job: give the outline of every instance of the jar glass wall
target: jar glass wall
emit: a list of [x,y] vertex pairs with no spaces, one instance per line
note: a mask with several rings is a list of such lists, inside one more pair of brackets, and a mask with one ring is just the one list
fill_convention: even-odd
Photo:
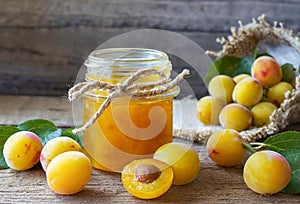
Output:
[[[94,124],[85,131],[83,137],[83,145],[85,151],[92,161],[94,167],[99,169],[120,172],[126,164],[136,159],[146,158],[151,157],[157,148],[164,144],[172,141],[172,100],[179,92],[179,87],[176,87],[161,94],[144,97],[134,97],[129,94],[124,96],[115,98],[99,117]],[[87,69],[86,80],[98,80],[115,85],[122,82],[138,70],[147,68],[156,69],[164,72],[166,76],[170,77],[172,66],[167,55],[160,51],[148,49],[126,48],[115,48],[111,49],[96,50],[90,54],[84,65]],[[102,90],[93,90],[86,93],[83,100],[83,123],[87,122],[99,108],[106,98],[108,93]],[[152,82],[162,79],[159,75],[153,74],[138,80],[137,83],[143,83]]]

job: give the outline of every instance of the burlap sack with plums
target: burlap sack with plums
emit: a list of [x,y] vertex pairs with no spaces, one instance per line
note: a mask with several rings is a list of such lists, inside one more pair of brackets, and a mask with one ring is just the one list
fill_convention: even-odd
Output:
[[[283,23],[274,22],[272,25],[265,20],[264,14],[256,19],[253,19],[252,23],[244,25],[239,21],[239,27],[231,27],[231,35],[226,38],[218,38],[216,41],[222,45],[222,50],[218,52],[208,51],[206,53],[214,57],[219,58],[225,56],[231,56],[244,57],[253,55],[253,50],[260,46],[267,51],[272,53],[274,56],[284,54],[292,58],[296,56],[297,60],[299,60],[300,46],[300,42],[299,37],[293,34],[292,30],[284,28]],[[262,140],[285,129],[290,124],[300,122],[300,76],[297,74],[295,82],[295,88],[285,94],[285,99],[281,104],[279,108],[274,111],[270,118],[270,123],[265,126],[240,132],[245,141],[248,142]],[[174,136],[177,137],[195,141],[200,143],[205,142],[210,135],[222,127],[206,127],[194,129],[180,128],[174,127]],[[285,51],[286,46],[287,47],[292,48]],[[269,45],[271,41],[272,46]]]

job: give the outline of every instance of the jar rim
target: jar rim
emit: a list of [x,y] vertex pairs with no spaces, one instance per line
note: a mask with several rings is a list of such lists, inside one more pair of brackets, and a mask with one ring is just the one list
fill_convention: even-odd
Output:
[[169,59],[167,54],[163,52],[157,50],[144,48],[106,48],[104,49],[98,49],[93,51],[89,54],[88,58],[89,59],[85,62],[88,63],[88,61],[95,63],[112,63],[118,61],[118,63],[133,63],[152,62],[157,62],[164,61]]

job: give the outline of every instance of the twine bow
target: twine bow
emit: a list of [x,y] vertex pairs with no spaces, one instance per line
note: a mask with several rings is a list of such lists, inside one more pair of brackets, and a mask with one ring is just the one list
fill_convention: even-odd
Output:
[[[138,71],[126,79],[123,83],[114,85],[101,81],[92,80],[84,82],[79,83],[74,86],[69,90],[68,95],[69,100],[72,101],[81,97],[87,92],[91,90],[98,89],[103,90],[108,92],[109,94],[99,108],[91,118],[82,127],[73,129],[74,134],[84,131],[96,121],[103,112],[109,105],[113,99],[117,97],[122,96],[129,94],[134,97],[147,97],[163,93],[173,88],[182,80],[190,74],[189,70],[185,69],[171,81],[162,71],[153,69],[143,69]],[[146,77],[153,74],[157,75],[161,77],[161,79],[157,81],[144,83],[140,82],[136,83],[138,79]]]

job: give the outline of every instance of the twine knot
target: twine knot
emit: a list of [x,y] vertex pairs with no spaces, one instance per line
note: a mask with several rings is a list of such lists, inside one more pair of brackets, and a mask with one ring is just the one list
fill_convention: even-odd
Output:
[[[161,94],[175,87],[182,80],[186,77],[190,75],[189,70],[185,69],[171,81],[161,70],[149,69],[143,69],[138,71],[126,79],[124,82],[113,85],[102,81],[90,80],[85,82],[81,82],[77,84],[70,89],[68,93],[68,99],[71,101],[78,99],[83,96],[86,92],[97,89],[107,91],[109,94],[99,108],[91,118],[82,126],[74,129],[71,131],[75,134],[84,131],[95,122],[109,105],[114,98],[121,96],[127,95],[129,94],[134,97],[149,97],[155,95]],[[153,74],[161,77],[161,79],[153,82],[137,82],[137,80],[148,76]]]

